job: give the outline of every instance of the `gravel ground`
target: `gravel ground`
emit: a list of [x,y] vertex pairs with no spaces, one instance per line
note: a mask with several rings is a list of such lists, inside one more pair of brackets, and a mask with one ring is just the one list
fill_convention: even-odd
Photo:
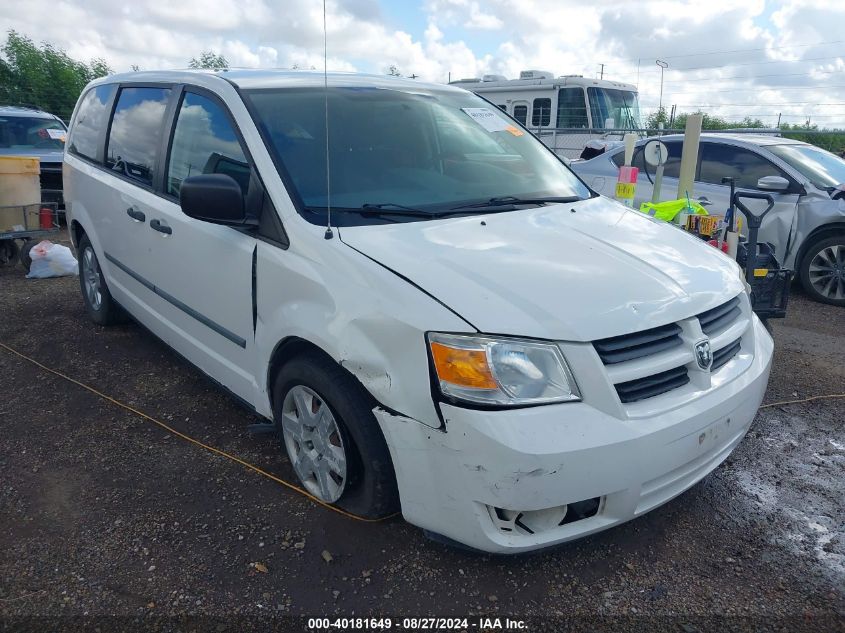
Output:
[[[478,617],[527,618],[527,630],[821,630],[845,629],[845,400],[826,400],[761,410],[747,439],[717,471],[671,503],[628,524],[550,551],[520,557],[491,557],[454,550],[427,540],[420,531],[397,518],[370,525],[333,514],[267,479],[183,441],[144,420],[0,349],[0,630],[142,630],[213,630],[302,629],[306,622],[292,616],[351,617],[470,616],[469,630],[484,630]],[[251,435],[246,428],[257,420],[144,329],[133,323],[106,329],[91,324],[84,312],[76,278],[25,280],[21,267],[0,267],[0,341],[208,443],[293,481],[293,472],[273,435]],[[845,310],[810,302],[795,288],[788,319],[772,323],[777,352],[766,402],[845,392]]]

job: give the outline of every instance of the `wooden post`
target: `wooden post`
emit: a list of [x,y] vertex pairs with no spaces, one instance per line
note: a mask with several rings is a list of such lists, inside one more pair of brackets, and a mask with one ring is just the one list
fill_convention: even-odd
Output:
[[694,190],[694,180],[698,158],[699,143],[703,118],[702,114],[692,114],[687,117],[683,147],[681,160],[677,194],[677,199],[686,199],[687,192],[692,200]]

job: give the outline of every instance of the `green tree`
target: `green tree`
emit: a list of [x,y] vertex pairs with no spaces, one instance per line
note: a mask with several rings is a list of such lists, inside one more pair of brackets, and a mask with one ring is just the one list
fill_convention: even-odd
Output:
[[94,59],[88,64],[72,59],[63,50],[45,42],[39,47],[29,38],[10,29],[5,43],[1,48],[3,56],[0,60],[0,103],[33,105],[68,120],[83,88],[89,81],[114,72],[103,59]]
[[198,58],[194,57],[189,62],[189,67],[196,69],[227,70],[229,66],[227,59],[221,54],[217,54],[210,50],[202,52]]

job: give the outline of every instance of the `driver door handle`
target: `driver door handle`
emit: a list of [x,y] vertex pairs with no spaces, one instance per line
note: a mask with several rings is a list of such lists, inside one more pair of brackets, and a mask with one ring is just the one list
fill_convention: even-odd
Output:
[[138,222],[145,222],[145,214],[138,210],[133,207],[129,207],[126,211],[127,215],[135,221]]
[[171,227],[167,226],[157,219],[152,219],[150,222],[150,228],[166,235],[171,235],[172,231]]

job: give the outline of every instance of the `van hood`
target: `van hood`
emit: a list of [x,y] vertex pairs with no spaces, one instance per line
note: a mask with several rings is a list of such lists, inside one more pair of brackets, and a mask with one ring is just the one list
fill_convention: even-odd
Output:
[[744,287],[735,262],[690,234],[609,200],[599,197],[572,204],[560,204],[509,212],[428,221],[340,228],[341,241],[409,280],[448,306],[481,332],[573,341],[589,341],[666,324],[712,308],[740,293]]

